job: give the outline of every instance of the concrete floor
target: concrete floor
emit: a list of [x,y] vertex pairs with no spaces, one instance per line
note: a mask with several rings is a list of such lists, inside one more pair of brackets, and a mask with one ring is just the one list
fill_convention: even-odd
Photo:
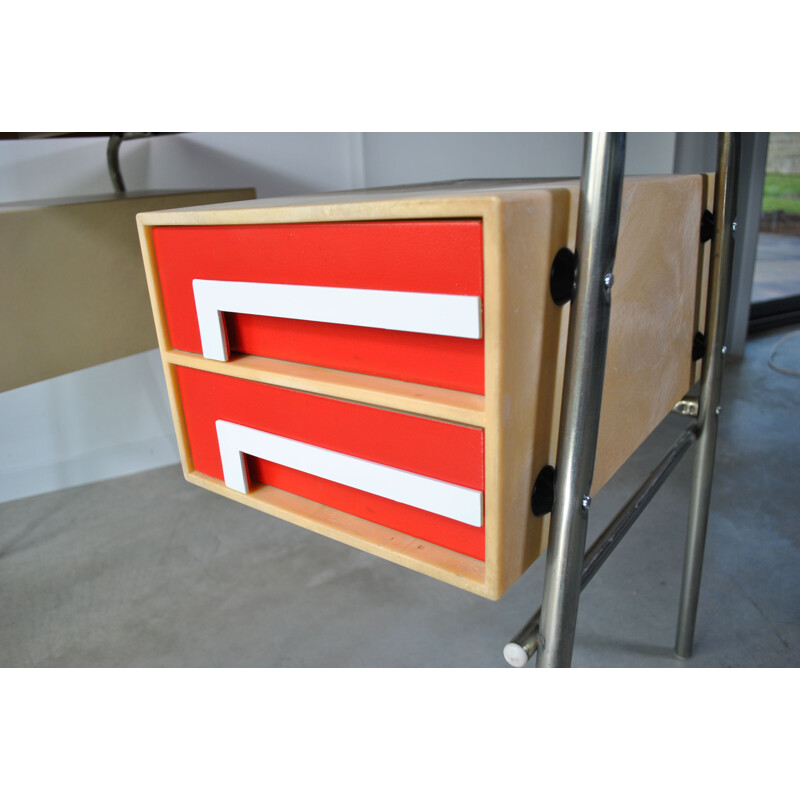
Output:
[[766,233],[761,232],[758,238],[756,259],[751,298],[752,302],[760,302],[800,294],[800,236]]
[[[0,666],[504,667],[503,645],[541,602],[544,559],[540,559],[498,603],[484,600],[188,485],[176,466],[0,505]],[[786,330],[749,340],[743,362],[730,364],[726,374],[709,531],[694,656],[686,662],[672,656],[692,459],[687,456],[582,596],[573,666],[706,667],[800,666],[800,378],[778,373],[766,365],[770,349]],[[671,415],[592,503],[589,540],[594,538],[686,425],[686,419]],[[794,337],[776,359],[782,366],[800,367],[800,337]]]

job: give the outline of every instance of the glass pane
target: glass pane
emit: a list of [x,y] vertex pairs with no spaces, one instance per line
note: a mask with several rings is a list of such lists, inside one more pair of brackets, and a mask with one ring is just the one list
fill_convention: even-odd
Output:
[[761,220],[751,301],[756,303],[800,294],[800,133],[770,133]]

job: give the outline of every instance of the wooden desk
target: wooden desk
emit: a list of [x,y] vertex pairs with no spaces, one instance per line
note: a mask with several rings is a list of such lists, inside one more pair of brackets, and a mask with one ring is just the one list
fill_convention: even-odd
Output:
[[137,193],[0,205],[0,339],[4,344],[0,358],[0,392],[155,348],[157,342],[140,255],[135,218],[137,213],[186,205],[250,199],[256,195],[252,189]]

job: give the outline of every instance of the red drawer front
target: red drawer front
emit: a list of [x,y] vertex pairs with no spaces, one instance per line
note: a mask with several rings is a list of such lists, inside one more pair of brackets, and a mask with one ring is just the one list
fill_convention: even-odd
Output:
[[[480,220],[410,221],[290,224],[246,226],[154,227],[153,239],[171,346],[189,352],[202,353],[192,282],[197,279],[329,287],[483,297],[482,227]],[[225,314],[230,351],[321,366],[482,394],[484,390],[484,340],[245,314]]]
[[[197,471],[224,481],[216,421],[221,420],[301,442],[480,492],[484,489],[484,432],[480,429],[436,420],[177,366],[177,375],[192,460]],[[484,525],[479,527],[269,461],[246,456],[250,481],[275,487],[478,559],[484,559]]]

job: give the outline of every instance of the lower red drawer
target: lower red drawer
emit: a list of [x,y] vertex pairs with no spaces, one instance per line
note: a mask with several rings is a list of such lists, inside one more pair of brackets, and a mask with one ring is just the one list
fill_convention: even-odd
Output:
[[[484,559],[483,491],[484,487],[484,430],[182,367],[176,369],[193,469],[227,483],[233,488],[246,490],[248,481],[273,486],[477,559]],[[242,486],[236,486],[237,471],[244,477]]]

